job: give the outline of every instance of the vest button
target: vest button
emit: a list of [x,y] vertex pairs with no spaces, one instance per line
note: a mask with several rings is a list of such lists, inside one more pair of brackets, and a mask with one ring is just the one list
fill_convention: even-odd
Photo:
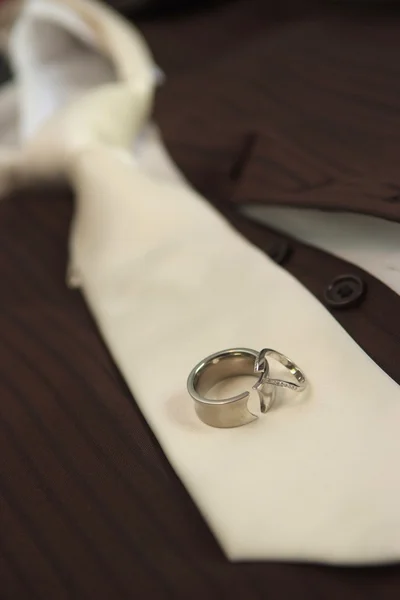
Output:
[[325,290],[324,297],[327,305],[334,308],[349,308],[357,305],[364,299],[366,291],[366,284],[361,278],[355,275],[349,274],[336,277]]
[[288,242],[284,240],[278,240],[272,244],[268,251],[268,256],[275,262],[281,266],[290,256],[292,252],[292,248]]

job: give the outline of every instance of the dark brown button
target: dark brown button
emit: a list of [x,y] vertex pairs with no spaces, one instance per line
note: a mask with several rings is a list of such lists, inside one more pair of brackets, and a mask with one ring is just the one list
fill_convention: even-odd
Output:
[[334,279],[324,292],[325,300],[328,306],[336,308],[346,308],[358,305],[364,298],[366,291],[366,284],[361,278],[355,275],[350,274],[348,275],[341,275]]
[[273,243],[268,251],[268,256],[278,264],[283,264],[290,256],[292,252],[292,248],[286,240],[278,240]]

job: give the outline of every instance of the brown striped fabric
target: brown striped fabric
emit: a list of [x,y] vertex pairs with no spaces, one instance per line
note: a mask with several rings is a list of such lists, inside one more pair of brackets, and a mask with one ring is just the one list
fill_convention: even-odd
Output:
[[[194,583],[204,591],[208,578],[202,575],[204,567],[195,565],[193,540],[209,540],[210,536],[168,466],[101,342],[79,293],[66,290],[64,282],[67,230],[71,209],[70,198],[29,196],[1,204],[2,309],[1,314],[0,435],[1,553],[9,567],[2,572],[0,594],[1,598],[128,598],[140,593],[142,598],[159,597],[186,597]],[[177,589],[175,580],[177,571],[182,575]]]
[[[2,280],[0,358],[0,592],[1,600],[33,598],[47,599],[204,598],[292,598],[294,594],[306,598],[379,598],[385,600],[397,598],[400,588],[400,568],[394,567],[371,569],[336,569],[319,566],[301,566],[267,563],[231,565],[223,556],[209,530],[170,467],[119,374],[97,332],[79,292],[66,289],[64,279],[67,233],[72,201],[66,194],[31,193],[13,198],[0,205],[0,276]],[[360,308],[339,313],[344,325],[383,361],[382,365],[400,381],[397,353],[399,331],[387,330],[380,321],[398,299],[381,284],[370,278],[368,300]],[[287,267],[318,295],[329,277],[348,269],[342,262],[295,243]],[[277,237],[271,231],[241,220],[237,225],[246,236],[268,250]]]
[[[197,147],[203,156],[204,148],[224,150],[224,156],[235,151],[233,138],[256,136],[243,181],[231,199],[238,203],[268,203],[362,212],[400,221],[400,179],[398,161],[400,151],[400,5],[383,3],[382,7],[349,9],[347,3],[323,3],[294,17],[277,9],[275,3],[250,0],[226,5],[211,12],[147,24],[143,27],[158,62],[167,74],[167,83],[160,90],[157,114],[160,125],[176,159],[190,179],[198,183]],[[218,163],[218,156],[214,155],[209,162]]]
[[[38,190],[16,195],[0,204],[0,600],[96,600],[236,598],[246,600],[282,599],[329,600],[397,600],[400,594],[400,567],[346,568],[272,563],[229,564],[206,525],[171,468],[103,344],[79,291],[69,290],[65,284],[68,230],[73,200],[67,192]],[[198,96],[191,90],[192,108],[183,105],[180,115],[172,96],[181,85],[187,94],[197,80],[193,73],[224,71],[223,65],[243,60],[235,45],[240,36],[259,47],[261,35],[274,40],[283,88],[288,85],[283,66],[288,59],[286,39],[295,32],[342,26],[345,43],[356,47],[361,36],[363,53],[349,56],[349,64],[373,58],[372,48],[366,51],[365,31],[373,25],[354,17],[320,17],[323,21],[290,20],[284,13],[269,14],[267,3],[240,0],[215,10],[143,23],[143,29],[160,62],[170,73],[170,81],[160,93],[156,108],[169,146],[198,188],[203,189],[242,233],[269,253],[278,240],[288,242],[291,250],[283,265],[322,301],[325,287],[335,276],[348,271],[362,276],[368,284],[367,297],[359,307],[332,312],[355,339],[399,383],[400,298],[381,283],[344,262],[236,216],[231,200],[242,201],[248,195],[263,197],[263,173],[252,177],[260,153],[268,156],[268,179],[274,182],[276,194],[291,193],[286,170],[274,169],[269,116],[252,117],[250,107],[240,109],[236,122],[214,111],[215,129],[202,114],[206,92],[213,99],[215,78]],[[345,116],[333,102],[332,123],[320,132],[321,114],[314,124],[310,111],[293,131],[309,131],[302,146],[300,138],[279,137],[276,158],[278,165],[286,154],[278,149],[289,144],[295,154],[303,148],[302,160],[293,160],[297,177],[315,187],[315,169],[339,171],[338,165],[352,157],[358,180],[362,162],[378,167],[369,171],[370,180],[379,181],[379,189],[394,182],[377,175],[393,168],[396,128],[372,157],[372,129],[388,118],[387,103],[375,101],[376,124],[361,121],[349,132],[335,133],[335,124]],[[399,43],[391,33],[396,24],[383,19],[380,36],[384,47]],[[383,58],[383,48],[378,48],[374,60],[382,66],[374,71],[376,79],[397,66]],[[294,93],[291,102],[282,106],[291,133],[296,112]],[[338,70],[348,68],[344,46],[334,61]],[[384,213],[386,204],[379,200],[376,211]],[[304,36],[304,43],[316,44],[314,37]],[[316,89],[309,85],[310,102]],[[390,115],[394,126],[397,117],[395,111]],[[395,201],[386,205],[396,212]],[[297,56],[292,47],[293,66]]]

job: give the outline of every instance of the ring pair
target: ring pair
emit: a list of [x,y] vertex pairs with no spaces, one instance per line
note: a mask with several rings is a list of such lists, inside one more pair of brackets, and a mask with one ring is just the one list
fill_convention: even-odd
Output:
[[[251,349],[241,348],[234,348],[215,353],[204,359],[194,367],[188,378],[187,385],[189,393],[194,400],[196,413],[203,422],[210,426],[224,428],[237,427],[251,422],[259,418],[249,410],[247,405],[250,395],[250,390],[229,398],[215,400],[207,397],[207,393],[218,383],[233,377],[248,375],[257,376],[257,382],[251,387],[258,392],[261,413],[266,413],[271,407],[274,401],[277,388],[285,388],[298,392],[304,391],[307,385],[307,380],[302,370],[290,359],[278,351],[271,349],[263,349],[259,352]],[[292,376],[292,381],[270,377],[270,365],[268,359],[274,359],[286,368]]]

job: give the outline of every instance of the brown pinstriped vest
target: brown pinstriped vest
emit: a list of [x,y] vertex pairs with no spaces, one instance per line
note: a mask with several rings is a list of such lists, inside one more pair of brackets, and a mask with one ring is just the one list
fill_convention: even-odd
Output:
[[[400,568],[342,569],[282,564],[231,564],[224,558],[198,512],[171,469],[115,367],[78,292],[67,290],[64,281],[71,200],[67,193],[34,191],[16,196],[0,205],[0,599],[64,599],[231,598],[247,600],[268,598],[397,599],[400,593]],[[157,97],[156,118],[172,155],[188,177],[245,235],[270,254],[325,303],[325,290],[340,273],[351,273],[365,281],[367,292],[357,305],[327,307],[356,340],[388,374],[400,383],[400,299],[394,292],[359,268],[242,218],[235,210],[240,203],[266,203],[360,212],[400,221],[400,9],[363,9],[338,7],[308,9],[295,2],[274,8],[262,0],[239,0],[210,8],[145,20],[140,25],[167,79]]]

